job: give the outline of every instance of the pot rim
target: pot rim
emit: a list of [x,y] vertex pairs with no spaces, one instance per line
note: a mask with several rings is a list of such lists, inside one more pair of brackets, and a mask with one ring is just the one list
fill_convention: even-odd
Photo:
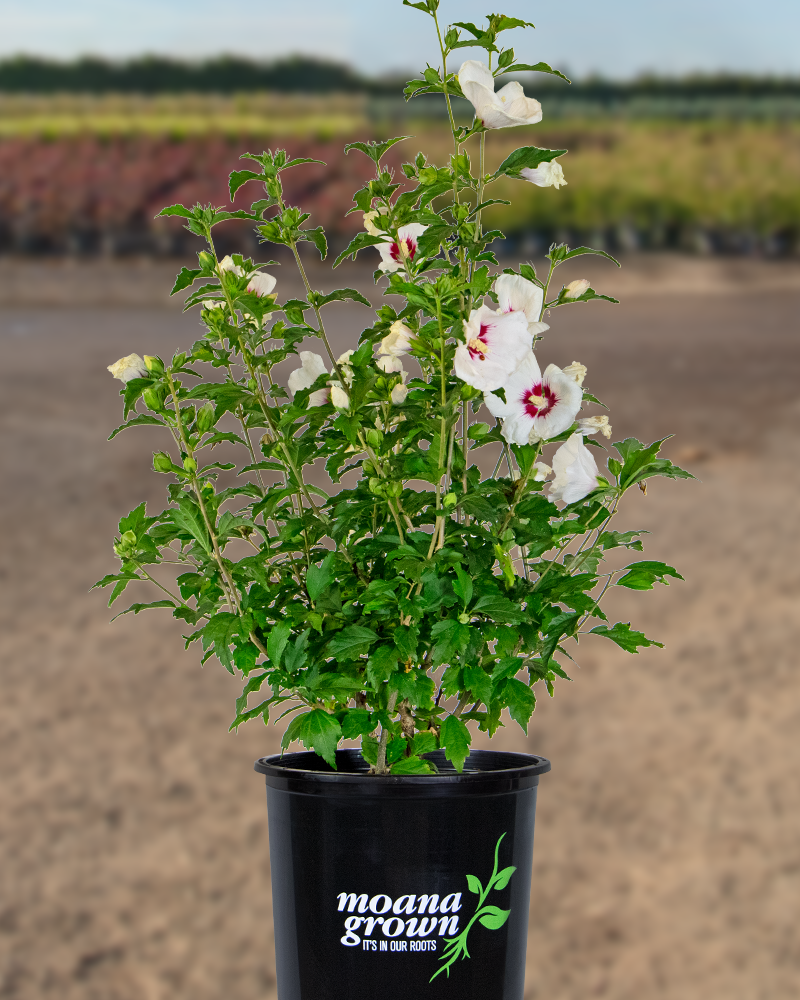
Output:
[[256,760],[254,770],[265,775],[267,787],[302,794],[352,795],[369,796],[401,795],[418,797],[483,794],[504,794],[538,785],[540,775],[551,771],[551,761],[541,756],[507,751],[473,750],[467,759],[462,774],[457,773],[440,750],[424,755],[438,766],[441,773],[429,775],[389,775],[378,778],[367,773],[367,766],[357,749],[343,749],[335,751],[339,770],[335,771],[315,753],[310,751],[270,755]]

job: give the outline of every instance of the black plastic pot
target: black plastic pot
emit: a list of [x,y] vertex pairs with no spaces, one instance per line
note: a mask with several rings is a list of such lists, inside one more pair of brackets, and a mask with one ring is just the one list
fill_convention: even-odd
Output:
[[473,750],[460,776],[439,752],[430,755],[441,771],[437,776],[369,776],[357,750],[337,751],[337,772],[331,769],[313,752],[261,758],[254,767],[266,776],[279,1000],[380,1000],[395,995],[419,1000],[523,1000],[536,794],[540,775],[550,770],[550,762],[540,756]]

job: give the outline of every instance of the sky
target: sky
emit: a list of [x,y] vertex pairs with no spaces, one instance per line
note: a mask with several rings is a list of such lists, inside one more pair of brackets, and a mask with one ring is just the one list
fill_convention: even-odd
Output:
[[[0,0],[0,57],[22,52],[66,59],[88,53],[118,58],[149,52],[192,58],[227,52],[260,59],[292,53],[314,54],[345,61],[370,74],[419,68],[438,59],[430,18],[396,0],[259,0],[244,5],[201,0]],[[605,0],[558,0],[540,4],[529,0],[505,0],[496,10],[537,23],[537,32],[513,32],[518,60],[550,62],[580,78],[594,72],[613,78],[628,78],[647,70],[670,75],[692,72],[726,70],[757,73],[800,74],[800,0],[671,0]],[[477,20],[487,13],[490,0],[441,0],[440,20]]]

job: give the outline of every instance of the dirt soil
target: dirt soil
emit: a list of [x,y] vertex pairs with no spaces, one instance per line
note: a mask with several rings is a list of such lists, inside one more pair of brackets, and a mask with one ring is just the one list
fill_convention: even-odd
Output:
[[[605,262],[573,270],[627,295],[624,304],[561,309],[540,352],[547,361],[586,363],[589,388],[609,405],[616,436],[676,436],[666,451],[700,477],[700,483],[659,481],[627,501],[620,524],[650,529],[647,554],[677,566],[687,580],[649,594],[617,593],[611,613],[667,644],[634,657],[598,640],[581,643],[574,684],[561,683],[553,701],[542,695],[527,737],[511,722],[494,745],[547,755],[554,769],[540,784],[525,1000],[790,1000],[800,993],[800,790],[797,740],[800,729],[798,492],[800,488],[800,267],[652,259],[631,263],[623,277]],[[168,265],[59,266],[10,261],[0,282],[0,526],[0,666],[3,696],[0,707],[0,998],[18,1000],[275,1000],[275,987],[266,809],[263,782],[252,770],[253,758],[278,749],[280,734],[256,723],[228,735],[237,685],[215,661],[200,669],[196,652],[183,653],[179,625],[157,612],[114,622],[92,583],[115,566],[111,543],[118,518],[138,502],[161,503],[164,480],[150,470],[157,429],[128,432],[107,444],[122,407],[106,366],[128,352],[167,354],[195,339],[197,319],[164,302]],[[367,322],[365,308],[340,307],[333,336],[343,351]],[[350,271],[339,283],[370,286],[364,271]]]

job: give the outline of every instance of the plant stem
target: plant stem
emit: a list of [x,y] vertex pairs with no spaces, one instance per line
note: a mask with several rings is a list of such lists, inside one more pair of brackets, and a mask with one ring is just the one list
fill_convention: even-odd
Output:
[[[376,774],[381,775],[387,774],[389,769],[386,766],[386,754],[388,741],[389,731],[388,727],[382,726],[381,734],[376,765]],[[398,698],[398,694],[395,690],[390,696],[387,706],[387,710],[390,715],[394,710]]]

